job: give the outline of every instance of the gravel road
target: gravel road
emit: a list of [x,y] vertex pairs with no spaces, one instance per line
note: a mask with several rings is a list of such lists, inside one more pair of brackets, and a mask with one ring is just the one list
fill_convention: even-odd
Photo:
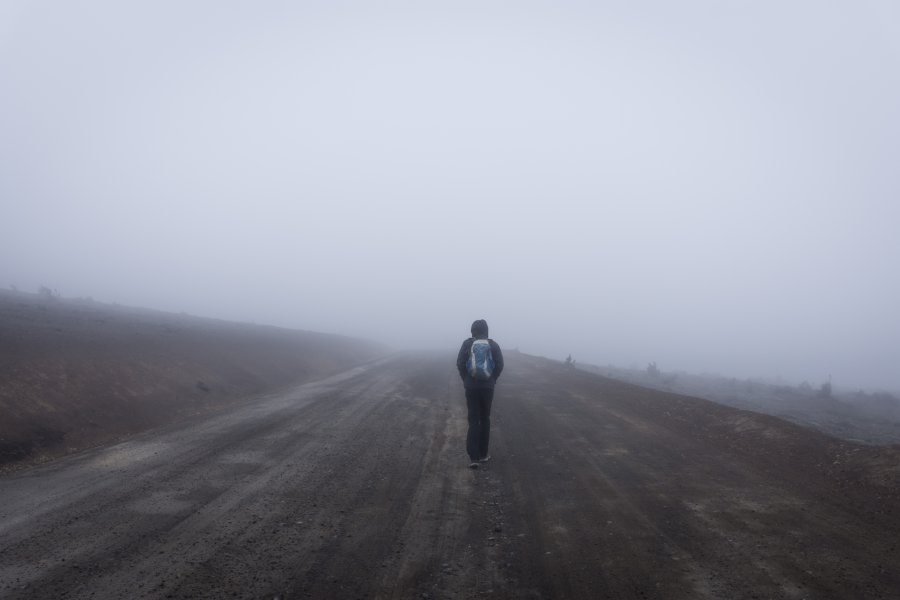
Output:
[[900,454],[897,449],[856,446],[774,419],[695,399],[646,390],[510,351],[495,400],[491,462],[475,472],[466,468],[464,399],[451,356],[392,357],[281,394],[256,398],[217,416],[147,433],[122,444],[90,451],[0,479],[0,598],[620,598],[625,599],[900,598]]

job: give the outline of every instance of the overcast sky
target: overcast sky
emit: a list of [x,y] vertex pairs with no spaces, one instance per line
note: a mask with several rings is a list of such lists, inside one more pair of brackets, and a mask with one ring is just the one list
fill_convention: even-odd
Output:
[[70,296],[373,338],[402,347],[445,347],[454,353],[473,319],[486,318],[501,345],[555,358],[627,366],[656,361],[662,369],[823,382],[832,374],[836,386],[900,387],[900,2],[884,1],[432,2],[137,2],[0,0],[0,285],[31,291],[44,284]]

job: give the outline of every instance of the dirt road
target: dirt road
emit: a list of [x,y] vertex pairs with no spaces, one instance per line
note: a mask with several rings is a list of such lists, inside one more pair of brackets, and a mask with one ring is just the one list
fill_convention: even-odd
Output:
[[461,386],[452,368],[453,356],[387,359],[280,395],[259,398],[212,418],[152,432],[116,446],[84,453],[0,479],[0,598],[621,598],[625,599],[900,598],[900,461],[897,450],[855,446],[773,419],[693,399],[646,390],[511,352],[495,401],[491,462],[477,472],[467,469],[463,440],[466,427]]

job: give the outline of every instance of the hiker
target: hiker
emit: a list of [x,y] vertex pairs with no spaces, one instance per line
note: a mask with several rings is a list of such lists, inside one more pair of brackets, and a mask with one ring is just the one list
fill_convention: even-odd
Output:
[[488,326],[485,320],[475,320],[471,327],[472,337],[465,340],[460,348],[457,360],[457,368],[464,384],[468,413],[468,429],[466,447],[470,461],[469,468],[477,469],[480,463],[487,462],[491,458],[488,452],[490,432],[490,416],[495,384],[503,369],[504,363],[500,346],[493,340],[488,338]]

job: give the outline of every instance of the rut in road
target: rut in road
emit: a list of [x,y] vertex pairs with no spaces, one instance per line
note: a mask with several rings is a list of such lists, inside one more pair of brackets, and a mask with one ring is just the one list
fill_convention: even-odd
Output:
[[12,598],[470,598],[474,597],[543,598],[891,598],[900,587],[897,543],[900,519],[896,452],[855,446],[773,419],[695,399],[650,391],[512,352],[494,400],[492,462],[476,472],[466,468],[464,399],[451,356],[392,357],[292,391],[256,399],[215,417],[149,433],[120,445],[91,451],[0,480],[0,596]]

